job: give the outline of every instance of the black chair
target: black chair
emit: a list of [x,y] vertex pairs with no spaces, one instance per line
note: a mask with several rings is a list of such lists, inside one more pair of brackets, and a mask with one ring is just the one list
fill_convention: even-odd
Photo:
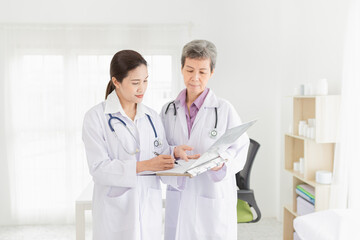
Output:
[[256,155],[260,146],[260,144],[254,140],[250,138],[250,145],[249,147],[247,159],[244,167],[241,171],[236,174],[236,179],[237,185],[239,189],[237,192],[238,199],[242,200],[248,203],[248,205],[254,209],[256,214],[256,218],[248,222],[251,223],[257,222],[261,219],[261,214],[260,210],[257,205],[254,195],[254,191],[250,188],[250,175],[252,166]]

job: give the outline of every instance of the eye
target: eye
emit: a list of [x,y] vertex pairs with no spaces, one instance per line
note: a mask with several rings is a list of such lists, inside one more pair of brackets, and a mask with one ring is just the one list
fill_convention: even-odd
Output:
[[187,70],[187,72],[192,73],[194,71],[192,70]]
[[206,74],[206,72],[200,72],[200,74]]
[[138,82],[133,82],[132,85],[138,85],[140,83]]
[[142,82],[147,83],[149,81],[146,79]]

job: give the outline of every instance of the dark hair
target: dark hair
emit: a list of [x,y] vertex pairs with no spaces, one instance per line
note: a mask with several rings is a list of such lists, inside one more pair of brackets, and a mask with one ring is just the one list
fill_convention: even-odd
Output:
[[123,79],[127,77],[128,76],[128,72],[134,69],[143,64],[143,65],[147,66],[147,62],[146,61],[138,52],[131,50],[124,50],[117,52],[113,57],[110,64],[110,80],[107,86],[105,100],[111,92],[115,89],[115,86],[112,81],[112,77],[115,77],[118,82],[122,83]]

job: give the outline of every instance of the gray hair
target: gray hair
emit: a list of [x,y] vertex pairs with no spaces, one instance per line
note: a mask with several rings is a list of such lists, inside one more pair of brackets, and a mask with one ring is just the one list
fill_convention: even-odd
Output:
[[212,72],[215,67],[216,63],[217,51],[215,46],[212,42],[205,40],[193,40],[185,45],[183,48],[181,59],[181,65],[183,69],[185,62],[186,58],[195,59],[210,59],[210,68]]

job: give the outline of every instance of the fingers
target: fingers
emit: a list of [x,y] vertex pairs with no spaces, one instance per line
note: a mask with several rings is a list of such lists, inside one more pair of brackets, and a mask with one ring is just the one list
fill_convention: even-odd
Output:
[[162,163],[160,167],[162,170],[166,170],[171,169],[174,167],[174,160],[172,160],[169,162],[167,161]]
[[211,169],[213,171],[217,171],[221,169],[223,167],[224,163],[223,163],[219,166],[215,167]]
[[170,155],[160,155],[158,156],[160,164],[169,165],[170,165],[170,167],[171,169],[174,165],[175,159]]
[[186,161],[187,163],[189,161],[188,157],[185,153],[182,158],[181,156],[181,159]]
[[182,150],[186,151],[190,151],[194,149],[193,148],[187,145],[182,145],[180,146],[179,146]]
[[187,159],[197,159],[202,155],[198,154],[194,154],[196,155],[190,155],[186,156],[189,158]]

